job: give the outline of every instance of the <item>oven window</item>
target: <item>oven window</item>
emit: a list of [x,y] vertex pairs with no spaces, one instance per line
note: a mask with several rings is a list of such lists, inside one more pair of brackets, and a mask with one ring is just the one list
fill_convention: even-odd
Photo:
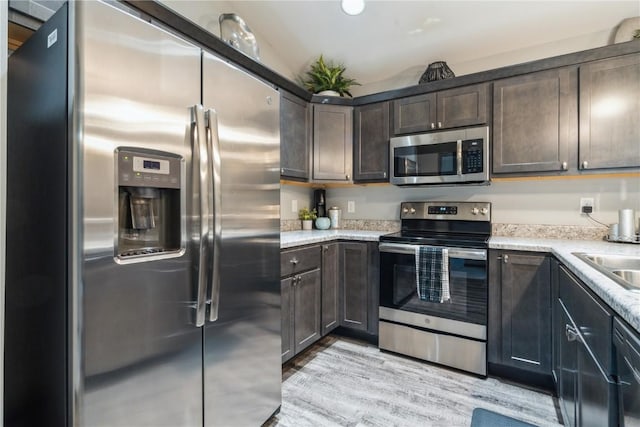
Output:
[[394,148],[394,173],[396,177],[457,175],[457,142],[448,142],[435,144],[400,147]]
[[487,307],[487,272],[486,261],[450,258],[449,263],[450,301],[442,303],[434,303],[421,300],[417,294],[415,267],[415,257],[410,254],[382,253],[381,259],[380,305],[386,307],[472,323],[486,325]]

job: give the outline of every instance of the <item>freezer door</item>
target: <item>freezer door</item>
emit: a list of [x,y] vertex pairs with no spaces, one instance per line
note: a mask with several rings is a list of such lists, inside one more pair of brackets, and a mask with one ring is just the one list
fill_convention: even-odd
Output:
[[204,361],[205,381],[205,426],[259,426],[279,408],[281,399],[279,240],[279,156],[279,95],[271,87],[212,55],[205,53],[203,60],[203,103],[206,108],[215,109],[217,118],[217,132],[220,147],[221,237],[219,244],[220,281],[218,294],[212,295],[212,302],[218,306],[217,320],[206,324]]
[[[200,101],[201,77],[201,53],[200,49],[113,6],[98,2],[72,2],[75,13],[77,107],[75,142],[78,170],[74,188],[79,205],[80,266],[81,276],[71,298],[77,302],[72,319],[74,425],[135,426],[202,426],[202,329],[194,325],[194,313],[197,269],[190,259],[197,249],[191,245],[191,236],[197,234],[199,224],[192,220],[192,188],[190,107]],[[170,257],[148,257],[131,263],[119,258],[113,248],[118,236],[118,185],[116,177],[116,154],[119,146],[150,153],[157,150],[181,157],[181,178],[183,186],[180,190],[182,251],[174,251]]]

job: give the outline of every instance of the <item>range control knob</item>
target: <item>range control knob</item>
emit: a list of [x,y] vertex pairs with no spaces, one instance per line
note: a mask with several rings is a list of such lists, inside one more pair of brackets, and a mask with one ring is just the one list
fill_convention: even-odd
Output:
[[474,215],[477,215],[479,213],[479,209],[476,207],[475,207],[471,209],[471,213]]
[[482,208],[480,211],[482,215],[487,215],[488,213],[488,209],[486,208]]
[[412,207],[411,209],[410,207],[410,212],[411,214],[415,214],[416,213],[416,209]]
[[405,214],[407,214],[409,211],[409,209],[405,207],[405,208],[402,209],[402,213]]

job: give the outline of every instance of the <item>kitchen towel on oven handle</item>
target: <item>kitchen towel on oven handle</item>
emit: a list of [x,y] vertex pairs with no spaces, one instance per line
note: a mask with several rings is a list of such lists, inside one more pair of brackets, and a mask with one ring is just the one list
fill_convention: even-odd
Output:
[[448,249],[429,246],[416,246],[415,252],[416,268],[416,282],[417,292],[419,299],[424,301],[442,303],[450,300]]

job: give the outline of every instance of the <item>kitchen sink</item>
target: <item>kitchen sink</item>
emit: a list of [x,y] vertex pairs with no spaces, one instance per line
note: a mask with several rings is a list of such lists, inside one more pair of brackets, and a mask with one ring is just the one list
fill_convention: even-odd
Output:
[[632,256],[612,255],[600,254],[578,253],[573,254],[612,279],[624,288],[634,292],[640,293],[640,256]]

